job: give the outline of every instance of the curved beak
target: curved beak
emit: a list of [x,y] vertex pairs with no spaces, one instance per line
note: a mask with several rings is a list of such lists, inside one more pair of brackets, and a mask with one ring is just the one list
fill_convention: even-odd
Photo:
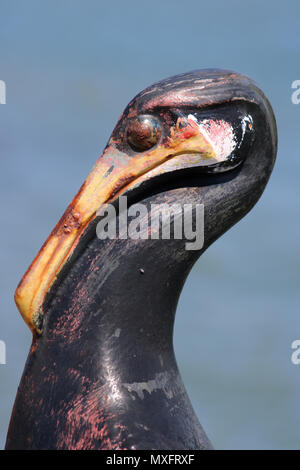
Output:
[[46,295],[61,270],[74,251],[84,230],[96,216],[96,212],[103,204],[111,202],[126,192],[127,189],[153,176],[156,172],[161,173],[171,160],[177,165],[181,162],[187,166],[196,166],[204,162],[209,164],[218,162],[213,145],[195,122],[191,120],[183,129],[176,125],[172,128],[171,137],[167,138],[160,144],[146,152],[131,155],[118,151],[112,138],[102,155],[98,159],[93,169],[40,250],[20,282],[15,293],[15,300],[22,317],[34,333],[41,334],[41,330],[43,311],[43,303]]

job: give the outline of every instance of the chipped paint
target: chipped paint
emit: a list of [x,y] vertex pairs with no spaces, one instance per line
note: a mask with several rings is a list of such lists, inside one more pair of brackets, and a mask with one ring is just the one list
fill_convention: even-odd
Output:
[[153,379],[143,382],[123,383],[123,385],[131,395],[132,398],[135,399],[134,393],[136,393],[139,399],[143,400],[145,396],[145,392],[150,394],[158,390],[162,390],[169,399],[173,397],[173,392],[168,385],[171,379],[168,372],[164,372],[160,373],[157,373]]
[[201,132],[205,135],[207,139],[211,144],[214,149],[215,159],[219,162],[225,161],[232,153],[237,145],[235,136],[233,128],[231,124],[223,120],[203,120],[199,125]]
[[117,338],[119,338],[121,331],[120,327],[119,329],[118,327],[115,331],[113,336]]

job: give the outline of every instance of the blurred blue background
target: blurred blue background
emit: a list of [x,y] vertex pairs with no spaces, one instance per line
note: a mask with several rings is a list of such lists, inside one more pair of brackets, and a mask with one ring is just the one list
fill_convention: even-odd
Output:
[[45,239],[87,175],[106,142],[123,108],[136,93],[153,82],[171,75],[203,67],[230,68],[253,77],[270,99],[277,117],[279,136],[278,160],[269,184],[262,198],[250,214],[212,246],[197,263],[186,284],[178,307],[175,337],[175,346],[179,365],[196,413],[215,447],[219,449],[299,449],[300,397],[300,367],[291,363],[291,342],[300,338],[299,295],[300,256],[299,249],[300,222],[299,218],[300,174],[299,141],[300,106],[291,103],[291,83],[300,77],[299,1],[280,2],[200,1],[134,1],[54,0],[34,1],[0,0],[0,78],[7,84],[7,105],[0,105],[1,179],[0,191],[1,217],[1,292],[0,337],[7,345],[7,365],[0,365],[0,447],[3,447],[12,406],[31,340],[31,335],[18,313],[13,301],[15,287]]

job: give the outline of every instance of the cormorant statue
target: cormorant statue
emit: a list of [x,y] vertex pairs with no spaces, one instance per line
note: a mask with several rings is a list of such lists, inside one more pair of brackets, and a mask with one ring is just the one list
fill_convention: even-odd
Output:
[[[14,296],[21,314],[33,333],[33,340],[13,409],[5,449],[210,449],[211,445],[194,412],[179,373],[173,349],[173,326],[178,299],[186,278],[196,260],[215,240],[247,214],[261,196],[272,170],[276,156],[277,138],[275,119],[269,102],[254,82],[246,76],[225,70],[205,69],[179,75],[158,82],[138,94],[128,105],[119,120],[102,155],[23,277]],[[127,237],[121,232],[114,238],[97,237],[97,228],[103,217],[98,211],[110,205],[115,208],[119,225],[121,214],[117,203],[126,196],[128,207],[141,202],[147,209],[169,206],[200,205],[204,206],[204,242],[199,250],[187,249],[185,237]],[[147,232],[148,228],[141,222],[140,233]],[[196,212],[192,210],[192,223],[196,224]],[[174,228],[176,214],[170,218]]]

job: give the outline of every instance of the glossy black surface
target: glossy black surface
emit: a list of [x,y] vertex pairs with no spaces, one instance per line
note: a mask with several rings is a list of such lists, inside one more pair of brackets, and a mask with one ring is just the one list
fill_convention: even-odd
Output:
[[[211,446],[192,408],[179,375],[173,349],[173,325],[178,299],[189,271],[203,251],[250,210],[261,195],[272,171],[276,153],[276,127],[271,109],[266,99],[251,81],[238,75],[221,71],[200,71],[167,80],[138,96],[132,106],[140,113],[149,112],[149,101],[154,111],[156,102],[165,90],[186,91],[181,101],[182,108],[189,105],[203,113],[208,106],[220,104],[226,108],[241,106],[241,112],[251,114],[255,131],[251,145],[245,148],[242,165],[224,174],[204,174],[200,171],[183,170],[154,178],[129,192],[132,202],[143,202],[148,205],[177,202],[205,204],[205,243],[202,251],[186,251],[185,240],[124,240],[100,241],[95,235],[95,222],[89,227],[76,252],[47,297],[43,335],[35,341],[31,350],[17,396],[7,440],[7,449],[207,449]],[[114,132],[122,149],[127,116],[126,110]],[[181,107],[173,95],[165,101],[164,113],[169,113],[172,101],[176,109]]]

